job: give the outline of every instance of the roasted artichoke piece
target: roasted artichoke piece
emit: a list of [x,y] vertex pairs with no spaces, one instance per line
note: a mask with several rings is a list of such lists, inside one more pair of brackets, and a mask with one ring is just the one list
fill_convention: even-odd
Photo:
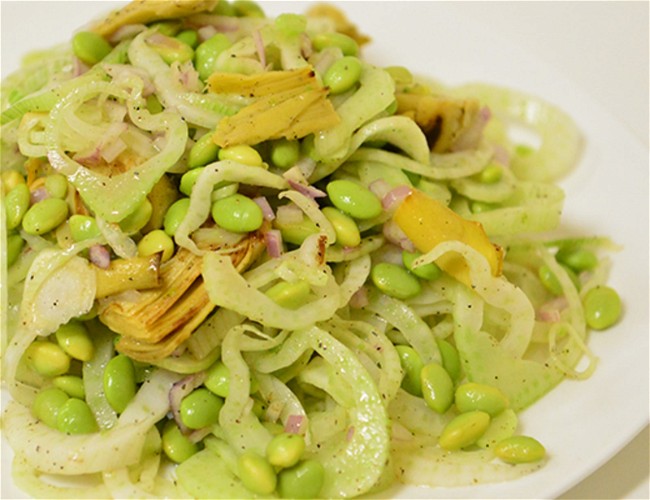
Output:
[[[130,297],[110,302],[100,314],[100,320],[115,332],[122,335],[116,347],[121,352],[137,360],[144,362],[154,362],[172,354],[191,334],[212,311],[215,306],[210,301],[201,276],[202,258],[185,249],[180,249],[173,258],[162,265],[160,272],[162,285],[158,288],[141,292],[135,300]],[[233,247],[230,256],[237,269],[242,271],[258,258],[265,247],[261,234],[253,233]]]
[[111,261],[110,265],[106,270],[94,266],[96,277],[96,298],[99,299],[129,290],[138,290],[151,289],[160,286],[161,282],[159,271],[161,259],[161,254],[150,255],[152,256],[140,257],[136,257],[125,259],[118,259]]
[[306,14],[308,17],[329,19],[333,24],[334,29],[339,32],[351,37],[361,46],[371,41],[370,37],[360,32],[356,26],[351,22],[349,20],[343,12],[335,6],[324,3],[320,3],[307,10]]
[[440,96],[404,93],[396,93],[398,108],[397,113],[412,118],[419,126],[425,134],[430,150],[435,153],[442,153],[450,151],[459,137],[471,127],[478,115],[480,107],[479,101],[472,99],[458,99]]

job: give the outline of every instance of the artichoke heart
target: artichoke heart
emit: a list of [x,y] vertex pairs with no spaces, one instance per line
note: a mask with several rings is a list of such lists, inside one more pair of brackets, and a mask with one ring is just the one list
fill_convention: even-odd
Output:
[[[115,332],[122,336],[116,346],[117,350],[139,361],[151,363],[171,355],[211,313],[216,306],[209,299],[201,274],[202,258],[185,249],[180,249],[173,258],[162,265],[160,270],[161,286],[157,288],[141,291],[136,298],[130,297],[111,301],[100,315],[100,320]],[[230,250],[229,255],[237,269],[241,272],[257,259],[265,248],[263,237],[256,233],[252,233]]]
[[424,132],[430,150],[435,153],[449,152],[460,135],[471,127],[478,115],[480,107],[479,101],[474,99],[460,99],[430,95],[403,93],[397,93],[396,97],[398,104],[397,113],[412,118]]

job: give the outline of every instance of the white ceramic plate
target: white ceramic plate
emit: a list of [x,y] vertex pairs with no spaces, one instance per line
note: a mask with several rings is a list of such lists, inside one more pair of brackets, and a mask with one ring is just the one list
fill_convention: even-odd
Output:
[[[405,487],[386,494],[404,498],[554,498],[571,488],[621,450],[648,422],[648,152],[635,135],[597,103],[587,89],[577,86],[549,63],[518,47],[482,19],[503,15],[517,26],[526,12],[522,2],[512,11],[507,3],[419,2],[345,2],[343,8],[357,25],[374,39],[365,54],[373,63],[389,65],[399,64],[447,83],[485,81],[513,87],[540,96],[562,108],[575,118],[587,141],[579,166],[563,183],[567,196],[561,231],[577,235],[608,235],[625,248],[617,255],[610,283],[620,291],[625,304],[625,317],[615,328],[591,335],[590,346],[601,359],[595,376],[584,382],[567,381],[523,414],[521,430],[542,440],[551,457],[544,469],[514,482],[455,489],[425,489]],[[116,2],[2,2],[2,76],[14,70],[25,52],[68,40],[74,30],[114,6]],[[10,481],[10,450],[3,440],[2,467],[2,498],[26,498]],[[305,2],[275,2],[265,7],[269,14],[304,11]],[[563,26],[572,26],[565,16],[575,16],[575,23],[584,22],[589,12],[588,7],[562,10]],[[571,44],[570,32],[550,30],[541,35],[548,37],[548,43],[561,48],[563,37]],[[530,8],[545,9],[550,16],[561,2],[550,2]],[[608,68],[602,68],[597,87],[607,89]],[[613,97],[621,89],[611,88]],[[591,34],[597,41],[598,31]]]

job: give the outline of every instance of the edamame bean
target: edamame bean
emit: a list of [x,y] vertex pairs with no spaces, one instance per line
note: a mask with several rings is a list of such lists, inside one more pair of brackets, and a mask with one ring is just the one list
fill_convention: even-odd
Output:
[[589,327],[598,330],[603,330],[615,324],[620,318],[622,311],[622,305],[620,297],[616,291],[612,288],[607,286],[598,286],[588,291],[583,300],[583,306],[586,321]]
[[83,361],[87,361],[91,360],[94,354],[94,345],[86,328],[82,323],[73,320],[66,324],[59,327],[55,333],[56,340],[61,348],[71,357]]
[[26,358],[31,367],[38,373],[46,377],[55,377],[67,373],[70,367],[70,358],[59,345],[43,340],[35,340],[26,350]]
[[218,422],[220,412],[224,401],[205,388],[200,388],[193,391],[182,400],[180,406],[180,413],[181,419],[184,425],[191,429],[199,429],[210,426]]
[[381,262],[373,267],[371,271],[371,279],[375,286],[384,293],[389,296],[404,300],[415,296],[419,294],[421,290],[421,286],[417,278],[409,273],[402,267],[391,263]]
[[491,163],[481,171],[478,175],[479,181],[484,184],[493,184],[498,182],[501,180],[503,173],[502,168],[497,164]]
[[559,295],[562,294],[562,287],[559,281],[556,276],[550,268],[550,267],[546,265],[541,265],[538,271],[538,276],[541,282],[545,288],[555,295]]
[[68,189],[68,182],[66,177],[60,174],[52,174],[45,177],[44,184],[47,191],[51,197],[63,199],[66,197]]
[[103,380],[103,386],[106,399],[112,408],[118,413],[122,413],[134,397],[136,392],[135,371],[133,362],[130,358],[123,354],[118,354],[109,361],[104,369]]
[[455,395],[455,400],[456,406],[461,413],[479,410],[487,413],[492,417],[496,416],[508,407],[509,403],[508,399],[502,391],[496,387],[473,382],[469,382],[459,386],[456,390]]
[[119,223],[120,228],[127,234],[134,234],[145,226],[151,218],[153,211],[153,207],[150,201],[146,197],[143,202],[129,215]]
[[402,251],[402,261],[407,270],[416,276],[426,280],[432,281],[438,279],[442,274],[442,270],[433,262],[414,268],[413,265],[414,261],[423,254],[416,252],[412,252]]
[[154,38],[152,37],[147,40],[147,44],[162,58],[164,62],[170,65],[175,62],[183,63],[192,60],[194,56],[194,50],[190,46],[179,39],[160,34],[160,38]]
[[220,0],[215,8],[212,12],[213,14],[221,16],[229,16],[233,17],[237,15],[231,3],[226,0]]
[[343,93],[354,87],[358,82],[362,72],[362,65],[358,58],[350,56],[345,56],[332,64],[325,73],[323,78],[323,82],[329,89],[331,93],[335,95]]
[[333,205],[338,209],[356,219],[370,219],[379,216],[382,211],[382,206],[380,201],[368,188],[349,180],[336,180],[331,182],[326,186],[326,190]]
[[28,234],[37,235],[44,234],[56,228],[66,220],[68,215],[68,204],[63,200],[55,198],[47,198],[31,206],[24,215],[22,222],[22,227]]
[[162,112],[164,108],[162,104],[155,94],[152,94],[146,97],[146,107],[148,111],[152,114],[156,114]]
[[28,186],[24,183],[20,183],[8,192],[4,198],[5,209],[6,213],[6,227],[10,230],[17,228],[20,224],[29,208],[30,200],[30,192]]
[[189,438],[182,434],[180,430],[173,420],[169,420],[165,425],[162,436],[162,448],[166,456],[172,461],[176,463],[182,463],[200,450],[197,444],[192,442]]
[[270,464],[277,467],[288,468],[294,466],[301,458],[306,446],[303,436],[298,434],[282,433],[274,437],[269,443],[266,449],[266,456]]
[[0,181],[2,188],[2,194],[5,195],[7,194],[17,186],[20,184],[25,184],[25,178],[18,171],[14,170],[7,170],[2,172],[0,176]]
[[218,155],[219,160],[229,160],[255,167],[263,165],[263,161],[259,153],[255,149],[250,146],[242,144],[243,145],[238,145],[220,149]]
[[447,341],[443,339],[436,339],[436,343],[441,354],[443,367],[447,371],[454,382],[460,378],[461,370],[461,365],[459,353],[455,347]]
[[300,143],[297,141],[290,141],[286,139],[279,139],[272,142],[270,154],[271,162],[277,167],[283,169],[287,169],[295,165],[299,159],[300,155]]
[[319,229],[312,220],[307,217],[304,217],[298,222],[288,224],[279,222],[277,217],[274,222],[274,226],[281,231],[283,241],[289,243],[297,245],[301,245],[308,236],[318,233]]
[[496,204],[484,202],[476,200],[472,200],[470,204],[470,210],[473,214],[477,214],[487,212],[495,209],[497,206]]
[[354,56],[358,55],[359,47],[356,41],[352,38],[344,34],[336,32],[330,32],[326,33],[322,33],[315,36],[312,40],[312,45],[316,51],[321,51],[329,47],[336,47],[340,49],[344,56]]
[[325,472],[321,463],[312,459],[302,461],[293,467],[280,472],[278,478],[278,492],[281,498],[301,499],[318,498],[324,482],[325,476]]
[[7,237],[7,267],[11,267],[15,263],[19,257],[22,251],[25,242],[19,234],[12,234]]
[[336,234],[336,243],[337,243],[345,247],[355,247],[359,245],[361,241],[361,237],[359,229],[354,220],[350,217],[337,209],[333,207],[323,207],[322,212],[332,225]]
[[295,282],[290,282],[282,281],[274,285],[265,292],[266,295],[279,305],[288,309],[296,309],[304,304],[311,290],[308,282],[304,280],[299,280]]
[[512,436],[499,442],[494,449],[495,456],[508,463],[514,464],[537,462],[545,458],[546,452],[545,448],[540,442],[533,438],[528,436]]
[[180,27],[180,23],[172,21],[158,21],[160,22],[155,22],[149,25],[149,27],[158,31],[159,33],[168,37],[172,37],[176,35]]
[[85,241],[84,240],[97,238],[101,236],[101,232],[94,217],[86,215],[74,214],[68,220],[68,224],[72,237],[75,242]]
[[222,52],[230,47],[232,43],[228,37],[222,33],[218,33],[202,43],[196,48],[194,60],[196,69],[202,81],[206,81],[210,75],[216,71],[216,65],[218,57]]
[[180,41],[188,45],[193,49],[197,47],[199,43],[199,39],[198,32],[192,29],[186,29],[176,34],[176,38]]
[[558,250],[555,257],[558,262],[567,266],[574,271],[578,273],[594,269],[598,263],[598,258],[594,253],[588,250],[579,248],[575,249],[569,247]]
[[68,394],[56,387],[51,387],[42,390],[37,394],[32,405],[32,412],[33,416],[52,428],[57,428],[57,419],[59,410],[69,398]]
[[83,380],[81,377],[73,375],[63,375],[53,379],[53,383],[55,387],[63,391],[72,398],[85,399],[85,390]]
[[241,17],[245,17],[264,18],[265,14],[261,7],[255,2],[251,0],[234,0],[231,4],[236,16]]
[[198,178],[203,171],[205,167],[198,167],[190,170],[183,175],[180,182],[179,187],[180,192],[186,195],[186,196],[190,196],[193,188]]
[[162,230],[155,230],[148,233],[139,241],[137,246],[139,256],[147,256],[162,252],[161,262],[167,262],[173,255],[174,251],[174,241]]
[[227,397],[229,393],[230,372],[223,362],[218,361],[209,369],[204,384],[211,392],[223,398]]
[[444,449],[452,451],[467,447],[475,443],[484,433],[487,429],[490,423],[490,416],[488,413],[476,410],[461,414],[457,416],[450,422],[444,428],[439,439],[439,445]]
[[181,198],[171,205],[165,214],[163,224],[165,233],[170,236],[174,236],[178,228],[188,212],[190,204],[190,198]]
[[111,45],[100,35],[93,32],[86,31],[82,31],[75,34],[72,40],[72,48],[75,55],[83,62],[91,66],[99,62],[112,51]]
[[213,203],[211,213],[213,220],[222,228],[235,233],[242,233],[254,231],[260,228],[264,220],[262,209],[254,201],[247,197],[240,194],[235,194],[230,196],[220,199]]
[[454,400],[454,384],[450,376],[440,364],[436,363],[428,363],[423,368],[420,375],[423,398],[429,407],[440,414],[445,413],[451,406]]
[[188,158],[188,166],[191,170],[197,167],[204,166],[216,160],[219,154],[219,146],[213,141],[212,132],[208,132],[195,142],[195,143],[190,150]]
[[399,356],[401,366],[404,372],[404,375],[402,379],[401,386],[404,390],[415,396],[422,396],[421,374],[424,364],[419,355],[411,346],[403,345],[396,345],[395,347]]
[[267,460],[256,453],[250,450],[241,454],[238,458],[237,465],[238,475],[244,486],[254,493],[265,495],[271,494],[275,490],[277,482],[277,477],[271,465]]
[[74,398],[69,398],[59,409],[57,417],[57,427],[59,431],[72,435],[93,433],[98,431],[98,426],[92,411],[86,402],[80,399]]

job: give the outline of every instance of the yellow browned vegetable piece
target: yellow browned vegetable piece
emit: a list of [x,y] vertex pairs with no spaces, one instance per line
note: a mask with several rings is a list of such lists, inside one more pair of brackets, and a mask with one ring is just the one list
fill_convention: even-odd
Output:
[[[420,191],[414,189],[401,203],[394,214],[393,219],[420,252],[426,253],[442,242],[453,240],[460,241],[470,246],[485,256],[489,263],[493,276],[501,275],[504,253],[500,246],[491,243],[480,223],[464,219],[443,204],[431,198]],[[454,253],[448,253],[436,260],[437,265],[463,283],[470,285],[468,266],[462,256]]]
[[213,136],[214,142],[223,148],[241,144],[253,145],[267,140],[283,138],[295,140],[313,133],[329,129],[339,123],[340,118],[327,97],[328,90],[319,83],[311,66],[293,70],[273,71],[250,75],[215,73],[208,78],[208,87],[211,92],[236,94],[255,99],[253,103],[243,108],[235,115],[223,118],[219,123]]
[[187,16],[198,13],[213,10],[216,6],[219,0],[135,0],[125,6],[111,13],[91,28],[95,32],[107,38],[122,26],[130,24],[146,24],[156,20],[168,19]]
[[335,30],[352,38],[361,46],[367,43],[371,40],[368,36],[360,32],[356,26],[352,23],[349,20],[344,13],[335,6],[324,3],[319,3],[307,9],[306,16],[308,17],[319,18],[326,18],[332,21]]
[[159,254],[143,257],[136,257],[125,259],[118,259],[111,261],[110,266],[106,269],[95,267],[96,281],[96,298],[101,298],[120,293],[127,290],[138,290],[154,288],[160,286],[160,278],[159,271],[161,258]]

